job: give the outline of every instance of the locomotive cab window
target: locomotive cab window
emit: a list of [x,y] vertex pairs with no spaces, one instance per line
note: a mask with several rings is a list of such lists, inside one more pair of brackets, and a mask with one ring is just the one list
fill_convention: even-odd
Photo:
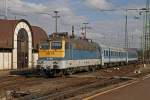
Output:
[[50,46],[48,42],[44,42],[46,43],[41,43],[40,48],[41,49],[46,50],[50,49]]
[[58,41],[56,42],[52,42],[51,45],[51,49],[61,49],[62,47],[62,43]]

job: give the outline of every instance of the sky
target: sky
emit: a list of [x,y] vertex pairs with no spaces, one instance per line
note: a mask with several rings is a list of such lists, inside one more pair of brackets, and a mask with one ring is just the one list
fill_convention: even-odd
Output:
[[[48,34],[50,34],[55,31],[55,22],[53,18],[51,17],[55,14],[52,12],[56,10],[60,12],[59,13],[60,18],[58,20],[58,31],[61,32],[67,32],[71,35],[71,28],[73,24],[75,27],[75,35],[80,36],[81,31],[81,27],[83,27],[83,22],[88,22],[91,29],[88,30],[87,37],[101,44],[117,47],[124,47],[125,25],[125,11],[120,10],[120,9],[131,8],[138,8],[136,9],[144,8],[146,4],[146,0],[8,0],[8,4],[7,2],[8,8],[8,19],[24,19],[28,20],[31,24],[35,26],[39,26],[45,30]],[[139,48],[140,46],[140,39],[142,31],[142,16],[139,16],[139,11],[128,11],[128,28],[129,46],[135,48],[135,47]],[[5,12],[5,0],[0,0],[0,18],[4,18]],[[116,11],[101,11],[103,10],[107,10],[109,9],[119,9]],[[134,19],[135,16],[138,16],[140,18],[138,20]],[[49,13],[47,14],[41,14],[43,13]]]

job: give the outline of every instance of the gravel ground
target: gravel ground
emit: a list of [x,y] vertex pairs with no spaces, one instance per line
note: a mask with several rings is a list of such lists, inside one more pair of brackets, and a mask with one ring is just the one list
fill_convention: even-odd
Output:
[[[108,78],[110,78],[116,76],[127,76],[133,74],[134,74],[135,70],[139,69],[140,66],[130,65],[126,66],[123,66],[115,68],[112,68],[102,69],[98,71],[94,72],[88,72],[78,73],[74,75],[70,76],[62,77],[49,78],[37,77],[31,77],[17,76],[1,75],[0,80],[0,97],[4,96],[9,93],[7,92],[10,91],[20,91],[24,93],[27,93],[25,92],[32,94],[36,93],[43,94],[50,92],[62,91],[66,89],[67,87],[68,89],[71,88],[78,87],[95,82],[98,80],[104,81],[105,80]],[[15,97],[14,100],[16,99]]]

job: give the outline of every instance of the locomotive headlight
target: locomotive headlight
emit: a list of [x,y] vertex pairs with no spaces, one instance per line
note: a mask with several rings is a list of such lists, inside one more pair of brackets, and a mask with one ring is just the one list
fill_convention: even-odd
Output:
[[54,61],[53,64],[58,64],[58,62]]
[[43,64],[45,62],[43,61],[37,61],[38,64]]

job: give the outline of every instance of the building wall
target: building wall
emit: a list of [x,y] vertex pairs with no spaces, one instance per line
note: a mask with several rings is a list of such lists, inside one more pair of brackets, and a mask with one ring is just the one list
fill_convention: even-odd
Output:
[[[12,60],[13,62],[12,57],[12,53],[4,52],[0,52],[0,70],[8,70],[12,69]],[[38,58],[38,53],[33,53],[32,66],[32,67],[36,67]]]
[[0,70],[7,70],[11,69],[12,65],[12,53],[6,52],[0,52]]
[[33,58],[32,63],[33,67],[36,67],[38,58],[38,53],[33,53]]

